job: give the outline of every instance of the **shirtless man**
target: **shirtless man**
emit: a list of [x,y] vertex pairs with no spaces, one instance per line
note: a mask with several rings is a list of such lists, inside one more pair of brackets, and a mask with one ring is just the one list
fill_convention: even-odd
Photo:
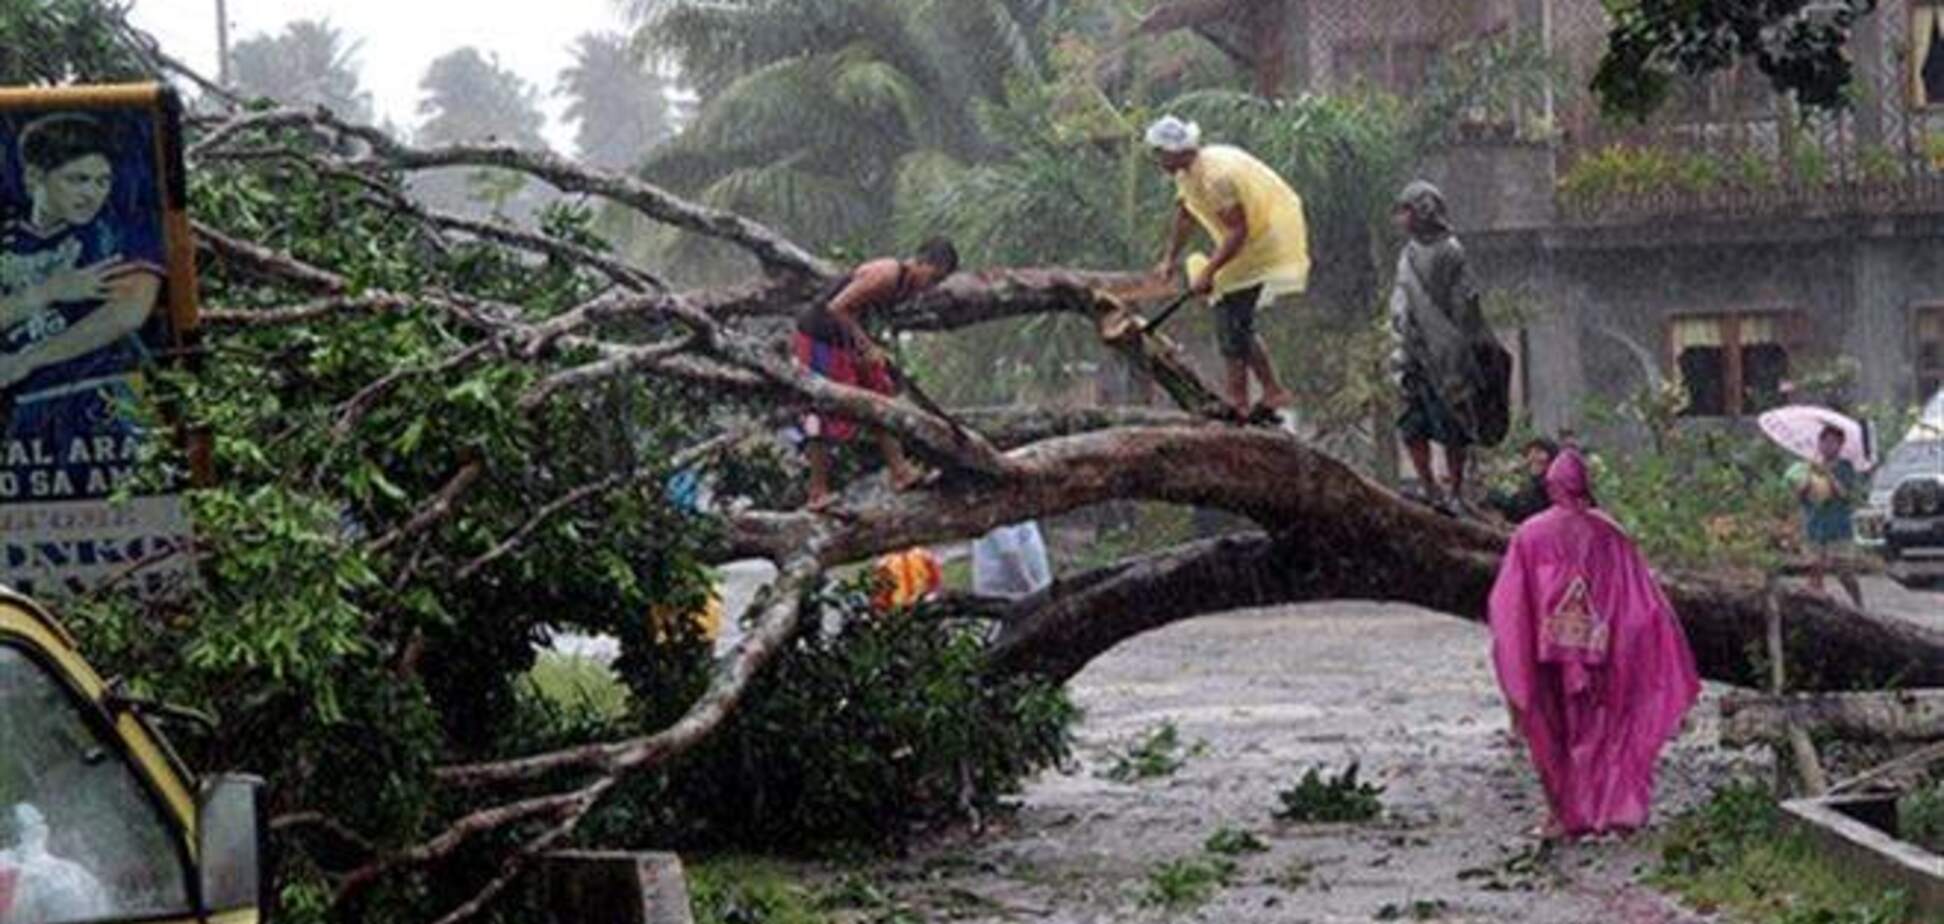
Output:
[[[889,310],[935,286],[958,268],[958,255],[949,240],[934,239],[923,244],[910,259],[882,258],[859,265],[830,296],[813,302],[797,317],[794,347],[797,363],[809,372],[829,380],[889,395],[896,392],[887,360],[861,324],[870,313]],[[812,411],[802,418],[810,470],[807,507],[813,511],[829,509],[834,500],[830,485],[831,443],[848,441],[858,430],[854,420]],[[906,459],[899,441],[881,430],[874,434],[889,470],[893,487],[902,491],[915,485],[922,475]]]

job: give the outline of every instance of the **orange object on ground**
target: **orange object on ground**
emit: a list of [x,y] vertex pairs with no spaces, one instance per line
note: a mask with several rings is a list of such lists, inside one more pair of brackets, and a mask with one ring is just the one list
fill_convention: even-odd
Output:
[[[705,606],[698,611],[691,612],[685,615],[703,639],[713,642],[719,638],[724,617],[724,607],[718,588],[712,588]],[[649,619],[657,641],[667,641],[682,614],[678,614],[672,606],[661,604],[650,608]]]
[[879,587],[873,598],[874,609],[882,613],[913,606],[937,592],[942,585],[942,567],[937,556],[923,546],[881,556],[876,560],[873,571]]

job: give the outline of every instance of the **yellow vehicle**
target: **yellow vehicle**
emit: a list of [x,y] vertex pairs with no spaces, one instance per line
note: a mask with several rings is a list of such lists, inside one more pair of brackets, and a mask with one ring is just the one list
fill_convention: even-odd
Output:
[[266,920],[265,879],[260,868],[265,839],[258,778],[223,774],[196,781],[146,718],[176,711],[121,695],[83,660],[73,638],[38,603],[0,587],[0,924],[74,924],[102,922],[245,924]]

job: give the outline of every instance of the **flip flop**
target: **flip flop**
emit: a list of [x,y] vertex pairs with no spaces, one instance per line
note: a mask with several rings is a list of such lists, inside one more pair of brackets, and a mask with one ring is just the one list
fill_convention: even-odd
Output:
[[932,485],[937,481],[939,474],[938,470],[921,469],[908,479],[898,480],[890,480],[890,484],[894,493],[906,493]]
[[1567,835],[1564,829],[1555,821],[1548,821],[1527,829],[1524,833],[1527,837],[1546,843],[1552,843],[1565,840]]

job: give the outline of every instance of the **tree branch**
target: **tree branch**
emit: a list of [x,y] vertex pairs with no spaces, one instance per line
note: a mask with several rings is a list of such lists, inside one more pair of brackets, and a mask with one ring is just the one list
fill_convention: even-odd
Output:
[[192,162],[208,159],[232,140],[252,132],[305,128],[317,129],[317,120],[307,113],[293,109],[276,109],[243,113],[221,123],[184,150],[184,158]]
[[[943,332],[1011,318],[1067,313],[1091,320],[1101,314],[1100,298],[1140,301],[1164,300],[1173,294],[1168,284],[1149,274],[1060,268],[997,268],[953,274],[933,289],[896,307],[886,318],[891,327],[902,331]],[[724,319],[789,317],[816,290],[799,288],[795,298],[759,298],[721,307],[711,312]]]
[[[1037,614],[1019,613],[993,656],[999,664],[1061,679],[1131,634],[1199,613],[1318,599],[1361,599],[1406,602],[1479,620],[1507,536],[1500,531],[1443,517],[1405,500],[1284,432],[1231,426],[1113,429],[1037,442],[1008,453],[1015,470],[977,489],[942,488],[900,495],[837,522],[803,513],[749,512],[730,519],[728,546],[740,555],[809,547],[827,568],[914,545],[980,535],[991,528],[1108,501],[1135,499],[1222,509],[1250,517],[1275,535],[1211,548],[1189,548],[1091,578],[1083,599],[1041,601]],[[1789,660],[1807,687],[1841,685],[1862,677],[1944,687],[1944,634],[1891,617],[1859,612],[1807,593],[1792,593],[1785,598],[1790,623]],[[1748,653],[1765,632],[1765,596],[1759,583],[1675,573],[1664,580],[1704,672],[1718,681],[1746,682],[1750,675]]]
[[1031,405],[955,408],[950,413],[966,426],[984,434],[997,446],[1010,449],[1051,438],[1124,427],[1186,427],[1215,426],[1211,421],[1175,410],[1141,406],[1110,406],[1076,407]]
[[463,582],[472,578],[487,566],[515,550],[534,531],[554,516],[591,498],[627,484],[638,482],[662,471],[678,471],[698,463],[706,457],[727,449],[747,438],[746,432],[730,431],[676,454],[662,467],[615,473],[576,488],[542,506],[514,531],[487,551],[466,564],[455,575],[456,580]]
[[317,294],[338,295],[349,290],[349,283],[343,276],[322,270],[282,253],[232,237],[204,223],[196,222],[192,224],[199,244],[219,260],[235,264],[243,273],[280,281]]
[[405,867],[420,866],[439,861],[454,853],[473,837],[537,817],[564,816],[581,809],[588,787],[583,789],[534,797],[475,811],[459,819],[435,837],[412,847],[387,854],[347,874],[338,882],[332,903],[341,904],[357,895],[388,873]]
[[125,9],[115,9],[113,13],[117,32],[125,43],[136,50],[156,75],[160,76],[164,71],[176,73],[193,83],[211,99],[220,101],[232,109],[242,106],[243,101],[227,88],[221,86],[164,52],[153,38],[135,27],[127,21]]
[[411,306],[416,299],[399,294],[382,291],[372,291],[356,296],[334,295],[290,306],[260,309],[203,309],[200,314],[201,321],[208,324],[239,328],[265,328],[306,324],[346,315],[367,315],[399,310]]
[[536,857],[573,833],[580,823],[617,780],[611,776],[600,779],[577,793],[580,801],[561,822],[526,843],[502,862],[499,874],[466,902],[437,920],[434,924],[457,924],[474,916],[484,909],[518,878]]
[[1468,551],[1497,552],[1505,537],[1479,524],[1449,519],[1407,502],[1339,461],[1278,430],[1232,426],[1123,428],[1039,441],[1007,453],[1008,469],[1003,479],[975,488],[943,488],[900,495],[880,505],[854,511],[852,517],[836,527],[808,513],[745,513],[730,521],[731,543],[760,548],[772,537],[807,530],[829,532],[818,545],[826,567],[856,561],[888,550],[981,534],[999,525],[1066,512],[1105,501],[1137,499],[1229,510],[1278,529],[1305,522],[1341,524],[1343,528]]
[[782,572],[755,605],[762,614],[752,629],[716,667],[707,690],[677,722],[654,734],[615,743],[594,744],[511,760],[440,768],[435,775],[443,782],[456,787],[469,788],[538,779],[563,770],[580,769],[612,774],[644,770],[664,763],[699,743],[732,715],[753,680],[797,633],[802,597],[812,589],[821,571],[815,555],[801,554],[784,560]]
[[438,376],[464,366],[491,351],[501,347],[502,340],[496,337],[481,340],[435,364],[425,366],[396,369],[361,389],[341,405],[338,419],[333,425],[331,433],[333,440],[340,441],[345,440],[373,407],[407,378],[422,376]]
[[381,554],[399,542],[417,535],[433,527],[456,511],[460,499],[484,473],[486,464],[484,459],[476,456],[461,466],[447,482],[406,522],[372,541],[366,549],[369,554]]
[[533,412],[560,392],[588,387],[635,372],[651,370],[670,357],[693,349],[701,343],[698,336],[691,334],[664,343],[642,346],[601,343],[596,346],[607,357],[598,361],[569,368],[549,375],[533,384],[517,401],[521,411]]
[[501,168],[538,178],[562,191],[590,195],[616,202],[663,224],[734,244],[752,255],[770,271],[824,278],[835,276],[836,268],[773,230],[741,216],[696,204],[639,179],[579,165],[550,152],[504,145],[462,144],[430,148],[411,147],[370,126],[350,123],[321,108],[313,111],[281,109],[243,115],[211,133],[217,143],[200,143],[191,150],[196,157],[207,157],[225,143],[251,131],[316,126],[365,143],[372,151],[368,157],[352,162],[414,170],[464,166]]

